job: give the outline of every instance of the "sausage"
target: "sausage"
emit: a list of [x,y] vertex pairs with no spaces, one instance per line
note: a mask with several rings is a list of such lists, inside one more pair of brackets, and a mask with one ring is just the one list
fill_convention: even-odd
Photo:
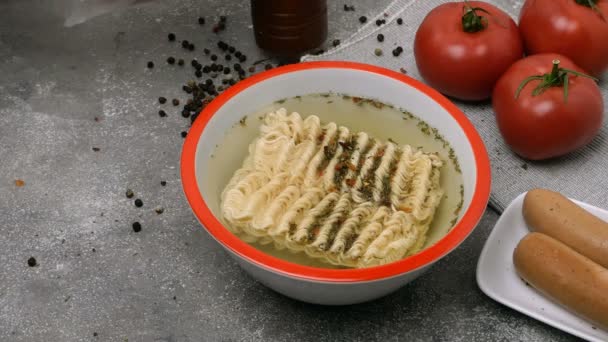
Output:
[[559,241],[542,233],[530,233],[520,241],[513,254],[513,261],[518,274],[532,286],[547,296],[603,327],[608,329],[608,270]]
[[578,252],[608,269],[608,224],[585,210],[559,193],[543,189],[535,189],[528,192],[523,202],[523,216],[530,230],[548,235],[562,242]]

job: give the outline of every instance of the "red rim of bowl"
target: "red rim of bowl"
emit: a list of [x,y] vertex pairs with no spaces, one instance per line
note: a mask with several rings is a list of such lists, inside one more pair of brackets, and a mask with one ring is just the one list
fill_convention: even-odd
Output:
[[[406,273],[437,261],[457,247],[472,231],[484,213],[489,198],[491,179],[489,158],[482,140],[472,124],[457,107],[437,91],[414,79],[388,69],[360,63],[337,61],[325,61],[323,62],[307,62],[284,66],[260,73],[246,79],[229,88],[214,100],[202,111],[190,130],[184,143],[181,158],[181,175],[184,192],[195,215],[210,234],[224,246],[242,258],[265,269],[293,277],[315,281],[332,282],[353,282],[378,280]],[[405,83],[430,97],[452,115],[464,132],[473,150],[477,172],[476,183],[471,203],[459,222],[439,241],[416,254],[390,264],[360,269],[328,269],[305,266],[289,262],[264,253],[249,245],[227,230],[212,213],[201,195],[195,174],[195,159],[198,142],[207,124],[214,114],[227,102],[239,93],[267,79],[288,73],[312,69],[323,69],[325,68],[358,70],[385,76]]]

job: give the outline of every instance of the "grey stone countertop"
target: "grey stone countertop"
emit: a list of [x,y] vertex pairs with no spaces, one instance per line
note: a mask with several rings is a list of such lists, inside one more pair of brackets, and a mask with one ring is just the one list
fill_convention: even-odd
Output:
[[[179,133],[187,129],[190,121],[181,117],[179,108],[166,103],[167,117],[159,118],[157,97],[186,99],[180,87],[192,77],[191,58],[206,61],[202,48],[210,45],[215,52],[218,38],[236,46],[248,56],[246,65],[265,56],[254,45],[248,1],[194,0],[149,2],[98,17],[69,28],[64,27],[65,7],[90,1],[7,0],[0,2],[0,341],[411,341],[568,341],[573,337],[492,301],[478,289],[474,276],[478,255],[498,216],[489,209],[475,232],[457,249],[420,278],[388,297],[364,304],[342,307],[327,307],[305,304],[279,295],[250,278],[201,227],[190,210],[181,189],[178,164],[183,140]],[[388,4],[388,0],[374,1],[354,0],[355,12],[344,12],[341,2],[329,1],[330,33],[327,44],[357,30],[359,15],[372,15]],[[192,53],[167,40],[168,31],[195,43],[197,49]],[[215,36],[210,29],[221,13],[228,16],[227,30]],[[124,196],[128,187],[145,203],[140,209]],[[168,65],[165,61],[169,55],[185,59],[187,66]],[[131,229],[135,220],[143,225],[139,234]],[[195,22],[201,14],[208,20],[204,27]],[[35,267],[27,266],[30,256],[38,261]],[[152,69],[145,68],[149,59],[157,65]],[[163,207],[162,215],[154,210]]]

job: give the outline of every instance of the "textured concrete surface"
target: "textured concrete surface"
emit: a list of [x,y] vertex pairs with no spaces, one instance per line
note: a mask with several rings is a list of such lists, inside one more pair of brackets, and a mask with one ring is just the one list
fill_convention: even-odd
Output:
[[[190,211],[181,190],[178,167],[182,139],[178,133],[189,126],[176,107],[166,104],[168,118],[159,118],[157,96],[183,99],[181,85],[193,76],[189,67],[168,66],[164,61],[170,54],[188,61],[195,55],[202,61],[202,46],[216,44],[217,38],[210,31],[212,16],[228,14],[228,30],[219,36],[247,54],[250,62],[264,56],[253,43],[247,1],[158,1],[102,16],[72,28],[65,28],[56,1],[0,1],[0,341],[373,341],[566,341],[574,338],[494,302],[477,289],[474,270],[481,248],[498,216],[489,210],[471,238],[424,276],[391,296],[369,303],[347,307],[323,307],[296,302],[275,293],[249,278],[201,228]],[[355,0],[356,12],[342,12],[342,3],[330,1],[330,40],[344,37],[358,28],[357,17],[380,10],[389,0],[372,1]],[[197,50],[192,53],[166,41],[167,31],[195,42]],[[139,209],[124,194],[129,187],[145,204]],[[204,15],[209,23],[202,29],[196,22],[198,15]],[[133,221],[141,221],[143,230],[136,234],[131,227]],[[37,267],[27,267],[30,256],[37,258]],[[151,71],[144,67],[149,59],[157,64]],[[164,207],[164,214],[155,214],[156,207]],[[26,182],[17,187],[16,179]]]

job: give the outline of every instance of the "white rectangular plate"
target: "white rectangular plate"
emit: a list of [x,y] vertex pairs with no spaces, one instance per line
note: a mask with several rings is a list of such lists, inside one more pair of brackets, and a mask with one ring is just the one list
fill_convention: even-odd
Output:
[[[550,300],[530,286],[526,285],[516,273],[512,260],[513,252],[519,241],[529,232],[521,212],[525,193],[517,197],[507,208],[499,219],[485,244],[480,256],[477,267],[477,283],[481,290],[488,296],[505,305],[552,326],[582,338],[592,341],[608,341],[608,332],[579,317],[558,304]],[[604,220],[608,221],[608,211],[575,200],[573,201],[591,213]]]

